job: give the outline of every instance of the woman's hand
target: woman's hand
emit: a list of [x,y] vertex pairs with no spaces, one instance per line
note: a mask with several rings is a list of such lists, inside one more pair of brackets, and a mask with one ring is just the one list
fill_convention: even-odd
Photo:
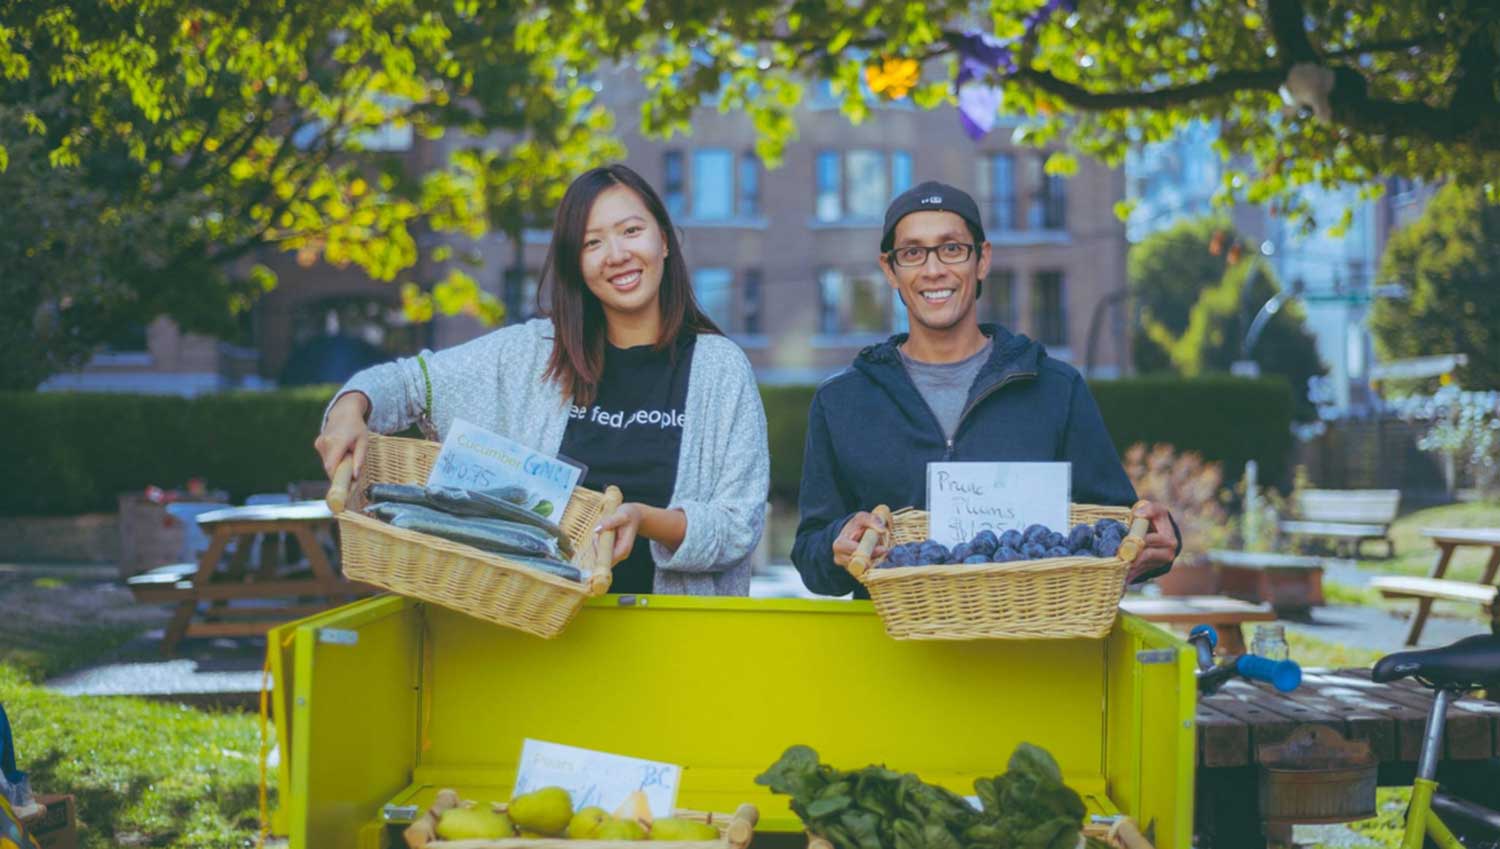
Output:
[[351,392],[339,398],[330,411],[323,429],[314,442],[314,447],[321,457],[325,472],[331,481],[341,460],[352,453],[353,459],[352,477],[358,477],[368,444],[370,433],[365,422],[370,406],[368,398],[361,392]]
[[670,551],[674,551],[681,545],[686,532],[686,515],[682,510],[657,508],[637,502],[625,502],[610,515],[603,518],[595,528],[596,533],[612,529],[616,535],[610,563],[616,564],[628,557],[638,537],[644,537],[660,544]]
[[611,564],[617,564],[629,556],[640,530],[644,515],[644,505],[633,502],[622,503],[610,516],[604,517],[596,527],[596,533],[611,530],[615,531],[614,545],[611,554]]

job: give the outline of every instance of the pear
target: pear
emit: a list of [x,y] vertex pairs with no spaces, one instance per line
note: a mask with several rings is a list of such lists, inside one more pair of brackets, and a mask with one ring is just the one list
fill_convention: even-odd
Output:
[[609,817],[607,812],[596,806],[587,806],[576,812],[566,828],[566,836],[571,839],[594,839],[598,829]]
[[623,841],[636,841],[645,840],[647,836],[646,830],[636,821],[632,819],[626,819],[610,818],[602,823],[595,832],[594,839],[600,840]]
[[720,839],[719,829],[706,823],[677,818],[662,818],[654,821],[651,828],[650,836],[652,840],[669,841],[715,841]]
[[441,840],[450,841],[470,839],[495,839],[508,838],[514,836],[514,827],[510,817],[503,813],[495,812],[487,806],[449,808],[441,814],[436,825],[436,834]]
[[512,819],[520,829],[546,835],[559,835],[563,833],[573,816],[571,797],[565,789],[553,786],[542,788],[515,798],[510,802],[509,813]]

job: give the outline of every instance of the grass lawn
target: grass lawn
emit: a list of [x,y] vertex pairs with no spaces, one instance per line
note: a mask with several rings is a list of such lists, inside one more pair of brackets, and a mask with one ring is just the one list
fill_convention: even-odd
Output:
[[19,766],[30,774],[35,791],[72,793],[77,799],[82,845],[88,849],[123,847],[239,848],[253,844],[258,822],[259,719],[251,714],[206,711],[175,704],[120,697],[69,697],[44,689],[37,682],[101,658],[144,630],[160,624],[162,611],[135,605],[128,592],[108,581],[56,572],[57,577],[31,577],[0,565],[0,698],[13,725]]
[[41,792],[66,792],[76,795],[82,845],[91,849],[121,847],[224,848],[252,846],[258,820],[259,718],[248,714],[207,712],[182,706],[120,697],[72,697],[59,695],[31,683],[18,667],[0,664],[0,697],[13,724],[20,765],[30,773],[33,787]]
[[[1436,561],[1437,550],[1431,541],[1420,534],[1422,528],[1500,528],[1500,502],[1472,502],[1446,505],[1420,510],[1401,517],[1391,527],[1391,536],[1395,543],[1397,557],[1389,559],[1362,559],[1357,562],[1361,569],[1382,574],[1427,575]],[[1463,547],[1456,550],[1445,577],[1477,581],[1490,552],[1488,548]],[[1380,550],[1380,545],[1368,543],[1364,550],[1368,552]]]
[[136,605],[127,590],[108,581],[68,574],[69,570],[61,567],[48,577],[33,577],[0,563],[0,663],[18,670],[29,680],[39,681],[79,667],[108,653],[165,618],[159,610]]

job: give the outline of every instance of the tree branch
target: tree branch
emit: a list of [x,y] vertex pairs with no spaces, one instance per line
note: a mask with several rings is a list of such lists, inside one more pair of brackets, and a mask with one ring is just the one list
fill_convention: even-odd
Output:
[[1050,73],[1032,68],[1020,68],[1012,78],[1030,84],[1060,98],[1071,106],[1090,111],[1103,111],[1134,108],[1165,109],[1207,98],[1229,95],[1241,91],[1258,91],[1275,92],[1285,77],[1285,72],[1280,68],[1226,71],[1204,81],[1178,86],[1144,90],[1099,92],[1062,80]]
[[1268,9],[1273,39],[1277,47],[1278,57],[1286,69],[1299,62],[1318,62],[1320,57],[1314,48],[1304,28],[1305,12],[1301,0],[1269,0]]
[[1438,46],[1447,42],[1447,36],[1440,34],[1429,34],[1409,38],[1372,42],[1324,52],[1325,59],[1342,59],[1378,53],[1403,52],[1416,48]]

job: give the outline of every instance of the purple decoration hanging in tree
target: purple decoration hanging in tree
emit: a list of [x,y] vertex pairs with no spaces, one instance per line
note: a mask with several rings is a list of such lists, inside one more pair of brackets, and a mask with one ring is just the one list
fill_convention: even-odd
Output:
[[1017,71],[1014,49],[1017,42],[1032,35],[1037,27],[1044,23],[1060,10],[1071,13],[1076,10],[1077,0],[1045,0],[1044,4],[1023,18],[1023,35],[1017,38],[1001,39],[977,29],[947,35],[947,40],[959,56],[959,67],[954,80],[962,126],[971,139],[978,141],[993,127],[1003,99],[1002,90],[983,81],[993,73],[1009,76]]
[[977,82],[972,82],[958,90],[958,102],[961,125],[970,138],[976,142],[983,138],[994,126],[1003,100],[1003,93],[1000,88]]

